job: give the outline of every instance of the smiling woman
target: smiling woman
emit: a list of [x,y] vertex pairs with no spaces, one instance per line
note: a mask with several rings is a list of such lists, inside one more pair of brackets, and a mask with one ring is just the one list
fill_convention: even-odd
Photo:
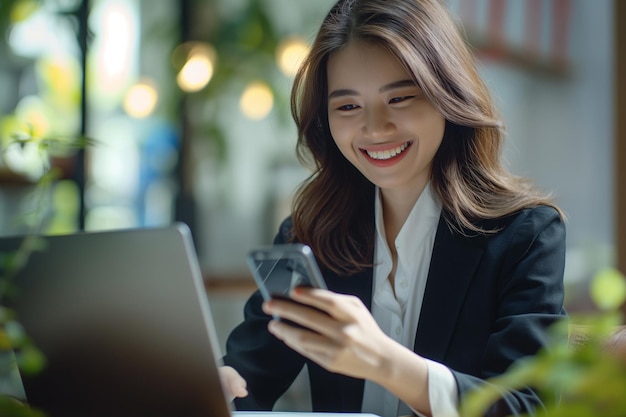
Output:
[[[409,414],[455,417],[464,392],[483,386],[521,358],[533,355],[545,345],[547,327],[563,318],[565,229],[560,210],[547,197],[503,168],[499,158],[504,132],[488,90],[480,78],[470,51],[440,0],[339,0],[325,18],[309,53],[295,78],[292,93],[292,112],[298,131],[297,151],[302,161],[312,161],[314,172],[298,189],[291,216],[281,226],[274,243],[300,242],[311,246],[329,289],[294,289],[290,300],[274,299],[267,302],[256,292],[245,306],[245,320],[229,336],[223,371],[224,382],[239,409],[271,409],[305,364],[308,370],[314,411],[368,412],[387,417]],[[490,405],[487,414],[495,416],[531,414],[543,407],[539,393],[527,386],[509,392],[495,388],[503,394]]]

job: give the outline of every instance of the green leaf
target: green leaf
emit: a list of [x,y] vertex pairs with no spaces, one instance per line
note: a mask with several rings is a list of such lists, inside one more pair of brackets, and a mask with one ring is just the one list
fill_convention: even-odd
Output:
[[5,306],[0,305],[0,324],[2,324],[6,322],[15,318],[15,311]]
[[17,348],[23,345],[27,342],[26,334],[22,325],[18,322],[14,320],[11,320],[4,324],[4,331],[9,342],[12,347]]
[[45,417],[45,413],[39,410],[34,409],[14,398],[4,395],[0,395],[0,416],[23,417]]
[[0,352],[4,352],[12,350],[13,347],[7,334],[2,326],[0,326]]
[[626,279],[619,271],[613,268],[605,268],[597,273],[592,280],[590,290],[592,299],[600,309],[611,310],[618,309],[626,300]]
[[27,345],[18,352],[16,356],[19,369],[25,374],[29,375],[33,375],[38,373],[44,368],[46,364],[46,360],[44,356],[35,346],[31,345]]

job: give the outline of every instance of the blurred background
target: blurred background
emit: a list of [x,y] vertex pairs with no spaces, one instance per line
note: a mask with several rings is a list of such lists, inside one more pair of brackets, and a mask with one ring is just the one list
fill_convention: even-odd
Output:
[[[230,329],[241,320],[243,302],[255,288],[243,260],[249,248],[270,243],[280,221],[289,213],[291,196],[297,184],[309,174],[295,159],[295,130],[289,114],[289,90],[295,72],[332,0],[0,0],[0,133],[2,156],[0,163],[0,235],[20,234],[34,227],[29,215],[38,211],[41,231],[52,234],[134,227],[155,227],[181,220],[191,227],[222,346]],[[617,0],[446,0],[478,57],[481,72],[491,89],[507,126],[506,165],[515,173],[532,178],[542,188],[552,193],[568,217],[566,281],[569,311],[590,309],[587,293],[590,278],[605,267],[626,268],[626,165],[625,86],[626,34],[615,22],[626,22],[625,7]],[[45,205],[33,200],[33,192],[49,172],[56,173],[45,189]],[[89,138],[88,146],[50,146],[63,138]],[[307,404],[297,382],[284,404]]]

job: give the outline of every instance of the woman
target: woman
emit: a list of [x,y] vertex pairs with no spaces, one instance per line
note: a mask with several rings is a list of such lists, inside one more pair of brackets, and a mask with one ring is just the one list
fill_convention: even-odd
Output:
[[[227,392],[235,397],[237,409],[269,409],[307,364],[314,411],[370,412],[385,416],[409,414],[454,416],[464,393],[489,383],[486,379],[503,373],[513,362],[546,346],[546,328],[563,317],[563,279],[565,232],[561,211],[546,197],[506,171],[498,162],[503,134],[488,91],[478,74],[472,56],[440,0],[340,0],[325,18],[309,54],[295,80],[292,95],[292,111],[298,130],[298,156],[313,163],[314,174],[302,185],[295,200],[292,216],[284,222],[274,242],[303,242],[312,247],[330,290],[298,289],[291,296],[303,306],[276,299],[265,304],[256,292],[245,306],[245,321],[232,332],[221,372]],[[489,415],[531,414],[542,405],[535,390],[504,392],[501,399],[489,409]],[[272,313],[305,327],[270,320]]]

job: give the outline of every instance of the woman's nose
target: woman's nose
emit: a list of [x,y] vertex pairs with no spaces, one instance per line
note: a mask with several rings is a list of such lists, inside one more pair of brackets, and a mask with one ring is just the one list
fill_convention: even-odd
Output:
[[394,132],[395,128],[395,124],[391,120],[385,110],[381,109],[371,109],[366,112],[363,128],[363,133],[369,137],[376,138],[384,137]]

